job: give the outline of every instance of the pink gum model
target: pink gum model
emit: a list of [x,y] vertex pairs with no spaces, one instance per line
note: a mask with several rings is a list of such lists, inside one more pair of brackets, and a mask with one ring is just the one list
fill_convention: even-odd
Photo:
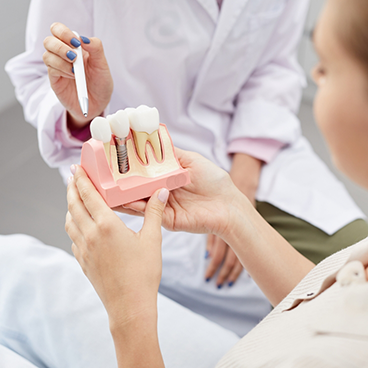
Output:
[[166,188],[170,191],[186,185],[190,183],[189,173],[181,167],[177,159],[172,141],[165,125],[160,123],[159,134],[163,159],[159,162],[154,158],[152,146],[146,143],[146,155],[149,163],[145,164],[140,160],[135,147],[134,140],[131,131],[126,141],[128,151],[129,169],[127,173],[121,175],[118,171],[117,156],[115,152],[115,147],[114,138],[111,139],[109,152],[110,152],[109,161],[106,155],[103,142],[96,140],[92,138],[83,144],[81,159],[81,165],[84,169],[96,188],[109,206],[111,208],[145,198],[150,197],[157,189]]

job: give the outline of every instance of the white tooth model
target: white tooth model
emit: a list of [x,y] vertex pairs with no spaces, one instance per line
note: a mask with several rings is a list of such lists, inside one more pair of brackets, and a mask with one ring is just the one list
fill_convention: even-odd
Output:
[[108,161],[110,164],[110,148],[111,134],[112,134],[111,130],[110,125],[107,119],[102,117],[97,117],[92,120],[92,121],[90,125],[90,130],[92,138],[103,142],[106,155]]
[[176,156],[174,147],[167,128],[164,124],[159,123],[158,109],[140,105],[137,109],[127,108],[105,118],[97,117],[92,121],[90,127],[92,138],[83,144],[81,156],[81,164],[88,176],[108,205],[112,208],[141,199],[150,197],[156,191],[162,188],[172,190],[190,183],[189,172],[182,168]]
[[130,109],[126,109],[129,116],[130,126],[133,132],[134,139],[138,155],[144,164],[147,164],[146,150],[146,146],[147,140],[152,145],[156,158],[159,162],[162,161],[162,153],[160,140],[159,135],[159,115],[158,111],[155,107],[151,108],[144,105],[142,105],[134,110]]
[[127,111],[122,110],[118,110],[115,114],[106,116],[110,126],[111,130],[115,137],[116,146],[119,169],[120,173],[124,174],[128,171],[129,167],[126,143],[126,138],[128,137],[130,129],[130,125]]

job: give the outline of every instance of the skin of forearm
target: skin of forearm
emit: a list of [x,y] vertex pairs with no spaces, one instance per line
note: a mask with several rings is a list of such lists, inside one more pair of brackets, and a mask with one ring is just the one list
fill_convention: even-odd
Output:
[[273,306],[275,306],[292,291],[295,286],[312,270],[315,265],[299,253],[279,234],[266,222],[254,208],[246,197],[238,190],[234,188],[233,200],[230,205],[230,217],[227,227],[221,236],[226,243],[230,245],[248,272],[267,297]]
[[150,310],[130,317],[125,317],[123,321],[109,316],[110,324],[110,330],[114,341],[118,365],[119,368],[144,368],[148,367],[157,368],[162,368],[164,365],[159,345],[157,330],[157,307]]
[[233,181],[236,186],[243,194],[248,195],[250,194],[255,195],[258,187],[261,170],[263,163],[262,161],[249,155],[242,153],[234,153],[233,158],[232,167],[230,171],[230,175]]

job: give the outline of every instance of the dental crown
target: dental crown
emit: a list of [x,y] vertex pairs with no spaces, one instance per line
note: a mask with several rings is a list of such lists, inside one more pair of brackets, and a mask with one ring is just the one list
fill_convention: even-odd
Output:
[[155,131],[159,129],[159,115],[158,111],[155,107],[151,108],[145,105],[141,105],[134,110],[130,110],[128,113],[129,115],[130,125],[133,130],[137,132],[145,132],[149,135]]
[[128,114],[125,110],[118,110],[115,114],[107,116],[107,119],[110,125],[111,130],[113,134],[117,137],[121,138],[125,138],[129,135],[130,126]]
[[110,142],[112,133],[111,130],[110,125],[107,119],[102,117],[98,117],[94,118],[90,125],[90,129],[92,137],[93,138],[97,140],[104,142],[102,143],[106,143]]

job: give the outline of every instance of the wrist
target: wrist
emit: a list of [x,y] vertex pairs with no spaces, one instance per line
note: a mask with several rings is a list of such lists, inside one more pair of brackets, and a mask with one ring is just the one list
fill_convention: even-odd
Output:
[[[119,336],[123,333],[129,333],[129,331],[143,327],[148,331],[153,332],[157,332],[157,302],[156,305],[146,309],[140,310],[129,311],[125,311],[122,313],[109,313],[109,325],[112,336]],[[120,308],[121,311],[125,308]]]
[[233,182],[238,189],[245,195],[254,194],[258,188],[261,171],[263,163],[262,161],[249,155],[241,153],[236,153],[233,157],[233,161],[232,166],[230,172],[230,176]]
[[110,330],[114,342],[118,364],[119,367],[132,367],[136,368],[145,367],[160,368],[164,366],[158,340],[157,321],[157,308],[150,310],[143,313],[138,313],[131,315],[123,321],[119,320],[110,319]]
[[117,291],[120,295],[113,295],[109,298],[101,298],[109,317],[109,320],[114,324],[124,323],[133,319],[137,316],[145,316],[150,314],[157,315],[157,298],[158,288],[153,291],[150,289],[143,289],[137,290],[137,287],[134,286],[132,291],[124,294]]
[[255,210],[252,204],[248,198],[239,190],[235,187],[235,191],[236,191],[232,197],[232,201],[228,203],[228,211],[225,226],[222,233],[217,235],[221,237],[227,244],[237,244],[242,234],[249,223],[249,218],[248,214]]

